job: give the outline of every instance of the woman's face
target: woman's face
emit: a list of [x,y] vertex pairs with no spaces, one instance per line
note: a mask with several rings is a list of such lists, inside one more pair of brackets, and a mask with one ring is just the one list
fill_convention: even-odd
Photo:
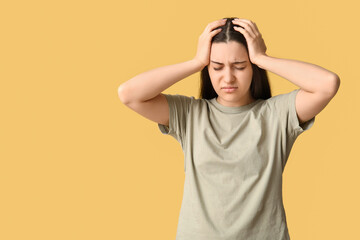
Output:
[[[208,69],[212,85],[218,96],[217,101],[223,105],[232,107],[246,105],[256,100],[251,95],[250,90],[250,86],[252,79],[253,71],[246,49],[243,45],[235,41],[231,41],[227,43],[213,43],[211,47],[210,60],[210,64],[208,65]],[[232,89],[225,89],[228,87],[235,87]]]

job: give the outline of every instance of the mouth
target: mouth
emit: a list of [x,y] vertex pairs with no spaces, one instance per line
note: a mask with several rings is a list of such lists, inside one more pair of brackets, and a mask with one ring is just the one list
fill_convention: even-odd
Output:
[[221,88],[226,92],[229,93],[233,92],[238,88],[236,87],[223,87],[225,88]]

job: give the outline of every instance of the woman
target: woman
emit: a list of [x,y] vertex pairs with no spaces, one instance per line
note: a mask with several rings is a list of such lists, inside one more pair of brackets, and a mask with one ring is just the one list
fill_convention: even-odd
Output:
[[[298,61],[266,56],[266,46],[255,23],[246,19],[226,18],[209,23],[199,38],[196,56],[190,61],[158,68],[138,75],[121,85],[118,90],[121,101],[129,107],[143,116],[157,123],[161,132],[172,136],[180,143],[184,153],[185,185],[176,238],[178,240],[207,240],[211,239],[242,240],[262,239],[281,240],[290,239],[282,199],[282,173],[294,142],[301,133],[311,128],[315,121],[315,117],[329,102],[337,92],[340,82],[339,77],[334,73],[315,65]],[[182,95],[161,94],[163,91],[175,83],[201,70],[201,90],[199,99]],[[300,88],[287,93],[272,97],[266,72],[268,70],[290,81]]]

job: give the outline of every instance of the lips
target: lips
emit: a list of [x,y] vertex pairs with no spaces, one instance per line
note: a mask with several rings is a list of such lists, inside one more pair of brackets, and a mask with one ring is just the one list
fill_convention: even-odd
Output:
[[237,87],[225,87],[221,89],[223,90],[223,91],[227,93],[232,93],[236,91]]

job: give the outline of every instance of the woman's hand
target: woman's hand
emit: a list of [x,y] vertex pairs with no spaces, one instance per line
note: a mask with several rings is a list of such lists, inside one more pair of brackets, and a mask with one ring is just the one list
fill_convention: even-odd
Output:
[[208,24],[203,32],[199,37],[197,51],[196,56],[193,58],[202,65],[202,68],[206,66],[210,63],[210,59],[211,41],[213,37],[214,36],[222,30],[221,28],[219,29],[213,30],[225,24],[226,23],[226,19],[221,19],[215,21]]
[[247,42],[249,53],[249,57],[251,62],[255,64],[256,64],[257,59],[263,55],[267,55],[265,53],[267,49],[261,34],[258,29],[255,23],[249,20],[236,18],[232,21],[234,25],[238,25],[241,27],[234,26],[234,29],[243,34]]

